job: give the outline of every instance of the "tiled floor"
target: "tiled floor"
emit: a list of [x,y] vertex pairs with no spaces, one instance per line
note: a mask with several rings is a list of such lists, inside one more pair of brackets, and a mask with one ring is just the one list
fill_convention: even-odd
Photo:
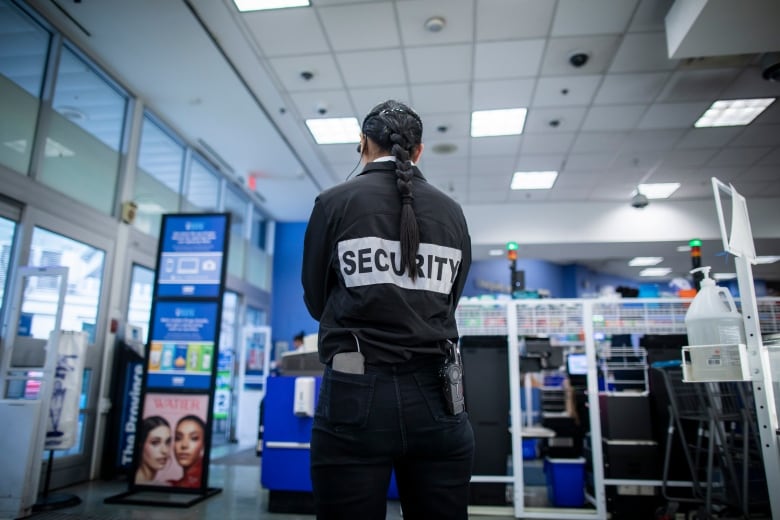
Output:
[[[190,520],[213,519],[225,520],[244,519],[267,520],[275,519],[296,520],[308,520],[316,518],[311,515],[268,513],[268,491],[260,487],[260,467],[258,458],[258,465],[211,463],[210,468],[209,483],[211,487],[222,488],[222,492],[186,509],[150,506],[105,504],[103,499],[127,491],[127,483],[120,481],[93,481],[54,492],[76,494],[83,501],[79,506],[34,514],[30,520],[168,520],[175,519]],[[212,447],[212,460],[228,455],[239,449],[234,445]],[[398,502],[389,501],[387,520],[399,520],[401,516]],[[470,519],[506,519],[512,516],[480,516],[470,515]]]

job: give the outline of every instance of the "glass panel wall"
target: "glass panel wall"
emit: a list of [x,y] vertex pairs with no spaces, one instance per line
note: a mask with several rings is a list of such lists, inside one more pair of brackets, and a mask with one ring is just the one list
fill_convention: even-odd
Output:
[[249,202],[248,197],[244,193],[233,187],[229,186],[226,192],[224,210],[231,213],[229,249],[228,258],[228,272],[233,275],[240,278],[244,278],[244,270],[247,240],[247,225],[246,225],[249,208]]
[[[95,340],[95,331],[105,256],[104,251],[41,228],[36,227],[33,231],[29,262],[30,266],[68,266],[68,285],[64,303],[61,329],[66,330],[84,331],[88,333],[90,346]],[[52,277],[38,277],[38,287],[31,290],[40,292],[39,296],[27,295],[26,300],[38,300],[41,306],[50,306],[49,322],[44,324],[45,319],[40,322],[47,332],[53,329],[56,310],[56,305],[48,296],[46,284],[56,282]]]
[[202,160],[194,156],[190,166],[189,177],[189,181],[186,196],[186,211],[195,212],[199,211],[206,212],[214,212],[218,211],[220,198],[220,179],[218,174]]
[[6,0],[0,0],[0,163],[15,171],[26,175],[28,172],[46,65],[47,54],[51,37],[50,33],[38,24],[33,19]]
[[239,294],[231,291],[224,291],[219,344],[218,361],[213,410],[213,434],[212,443],[228,442],[231,436],[232,408],[232,392],[234,380],[236,353],[236,344],[238,317]]
[[185,150],[184,146],[148,116],[148,114],[144,117],[141,135],[138,162],[136,173],[133,200],[138,206],[134,225],[141,231],[153,236],[159,236],[162,214],[178,212],[180,207],[180,198]]
[[148,334],[152,303],[154,276],[154,270],[137,265],[133,265],[131,279],[130,292],[128,306],[128,316],[127,320],[129,324],[141,327],[142,331],[142,341],[146,345]]
[[62,50],[53,99],[53,110],[45,146],[44,158],[38,180],[87,205],[108,214],[112,213],[118,175],[122,137],[128,98],[102,76],[87,62],[66,46]]
[[0,315],[2,315],[2,311],[5,302],[4,298],[6,293],[10,268],[12,250],[14,235],[17,224],[13,221],[0,216]]
[[267,312],[265,310],[257,308],[251,306],[247,306],[246,313],[246,325],[253,326],[262,326],[268,324],[267,316]]

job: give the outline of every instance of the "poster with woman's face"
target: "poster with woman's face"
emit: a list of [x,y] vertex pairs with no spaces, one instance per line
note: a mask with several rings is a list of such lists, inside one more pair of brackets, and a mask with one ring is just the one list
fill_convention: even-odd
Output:
[[190,488],[202,488],[206,484],[203,480],[203,462],[206,439],[208,408],[208,395],[147,393],[143,404],[142,421],[137,433],[140,440],[140,448],[136,454],[134,484],[148,486],[168,486]]

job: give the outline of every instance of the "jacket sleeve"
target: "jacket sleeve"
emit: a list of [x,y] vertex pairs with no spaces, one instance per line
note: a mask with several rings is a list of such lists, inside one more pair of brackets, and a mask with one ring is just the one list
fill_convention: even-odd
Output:
[[472,257],[470,236],[466,227],[461,247],[462,256],[460,268],[452,290],[453,304],[456,308],[459,301],[466,283],[467,276],[471,265]]
[[327,298],[327,289],[330,272],[330,262],[331,262],[327,228],[327,219],[319,197],[315,202],[305,233],[303,252],[302,275],[302,283],[304,291],[304,302],[309,312],[314,319],[319,321],[324,310],[325,302]]

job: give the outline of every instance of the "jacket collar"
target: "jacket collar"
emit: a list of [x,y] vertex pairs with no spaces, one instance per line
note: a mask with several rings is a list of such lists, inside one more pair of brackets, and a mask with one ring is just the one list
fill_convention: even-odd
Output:
[[[373,162],[366,164],[364,168],[358,176],[374,172],[382,172],[395,173],[396,165],[393,161],[380,161],[378,162]],[[422,173],[416,165],[412,167],[414,177],[419,179],[426,180]]]

